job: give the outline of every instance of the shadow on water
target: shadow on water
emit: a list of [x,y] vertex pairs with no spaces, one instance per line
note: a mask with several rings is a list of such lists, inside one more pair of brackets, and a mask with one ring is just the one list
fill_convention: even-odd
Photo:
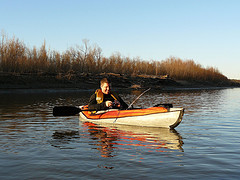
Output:
[[69,130],[58,130],[60,131],[55,131],[52,136],[51,144],[54,148],[55,147],[62,149],[73,149],[73,147],[69,147],[69,145],[67,148],[66,144],[68,144],[72,141],[74,140],[72,139],[78,139],[80,138],[79,131]]

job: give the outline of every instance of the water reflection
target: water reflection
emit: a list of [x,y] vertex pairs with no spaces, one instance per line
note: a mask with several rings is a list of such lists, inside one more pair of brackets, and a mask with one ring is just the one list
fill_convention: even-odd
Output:
[[[82,177],[86,179],[108,179],[119,178],[126,179],[130,177],[134,179],[155,179],[161,177],[176,179],[176,174],[185,179],[193,179],[198,175],[207,179],[239,179],[239,153],[239,132],[240,123],[239,102],[239,89],[216,90],[161,92],[148,92],[138,100],[134,106],[149,107],[161,103],[171,103],[176,107],[182,107],[186,109],[183,121],[176,131],[171,131],[167,129],[120,126],[106,126],[79,122],[78,117],[74,116],[68,117],[53,117],[52,112],[53,106],[62,105],[83,105],[87,103],[92,92],[50,93],[38,93],[0,94],[0,157],[1,161],[0,174],[7,179],[78,179]],[[134,100],[139,92],[122,92],[121,96],[126,102]],[[103,174],[99,168],[105,169]],[[181,134],[184,138],[184,147]]]
[[149,152],[163,152],[171,150],[176,150],[183,151],[183,143],[182,138],[179,133],[175,130],[171,130],[166,128],[152,128],[132,126],[119,125],[109,126],[100,126],[96,124],[88,122],[84,122],[82,125],[89,133],[91,137],[95,142],[90,145],[94,145],[96,149],[100,151],[102,157],[111,157],[115,156],[113,152],[116,150],[130,150],[136,147],[142,147]]
[[96,149],[100,151],[102,157],[112,157],[115,155],[112,155],[114,148],[115,140],[116,142],[119,138],[119,135],[108,129],[108,130],[104,127],[98,126],[92,123],[85,122],[83,125],[88,131],[92,140],[96,141],[90,145],[92,145],[96,146],[92,149]]

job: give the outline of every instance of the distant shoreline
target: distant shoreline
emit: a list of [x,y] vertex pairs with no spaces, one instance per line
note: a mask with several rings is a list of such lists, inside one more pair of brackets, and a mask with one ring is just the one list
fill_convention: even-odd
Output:
[[169,77],[149,76],[143,75],[126,76],[124,75],[111,73],[91,74],[84,74],[74,75],[76,74],[68,75],[61,75],[63,76],[48,74],[49,75],[29,74],[5,74],[1,73],[0,76],[0,90],[29,89],[29,90],[40,89],[46,89],[59,91],[68,90],[72,91],[83,90],[88,90],[95,89],[99,87],[99,82],[104,76],[111,80],[114,89],[143,89],[151,87],[152,89],[161,90],[183,90],[206,89],[220,89],[225,88],[240,87],[240,83],[239,81],[219,82],[200,82],[180,81],[172,79]]

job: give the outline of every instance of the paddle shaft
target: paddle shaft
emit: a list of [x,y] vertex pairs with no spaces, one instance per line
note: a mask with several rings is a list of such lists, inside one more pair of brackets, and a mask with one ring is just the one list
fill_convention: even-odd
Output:
[[68,116],[75,115],[82,111],[96,111],[96,109],[81,109],[77,107],[73,106],[55,106],[53,109],[53,115],[56,116]]
[[[53,109],[53,116],[70,116],[77,115],[79,112],[84,111],[99,111],[95,109],[83,109],[73,106],[55,106]],[[171,108],[174,106],[171,104],[158,104],[153,107],[156,107],[162,106],[166,108]]]

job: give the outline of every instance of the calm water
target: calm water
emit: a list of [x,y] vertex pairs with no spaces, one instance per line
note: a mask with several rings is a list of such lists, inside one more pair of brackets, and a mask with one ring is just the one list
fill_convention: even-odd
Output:
[[[91,92],[80,92],[28,91],[28,93],[22,91],[0,92],[0,179],[177,179],[181,178],[188,179],[239,179],[240,171],[240,88],[235,89],[162,92],[147,92],[135,105],[139,107],[148,107],[160,103],[173,103],[175,107],[182,107],[186,108],[183,121],[174,131],[158,128],[147,128],[123,126],[103,127],[88,123],[83,123],[78,120],[78,116],[64,117],[52,117],[52,108],[56,105],[82,105],[87,103]],[[131,102],[140,92],[120,92],[125,102]]]

